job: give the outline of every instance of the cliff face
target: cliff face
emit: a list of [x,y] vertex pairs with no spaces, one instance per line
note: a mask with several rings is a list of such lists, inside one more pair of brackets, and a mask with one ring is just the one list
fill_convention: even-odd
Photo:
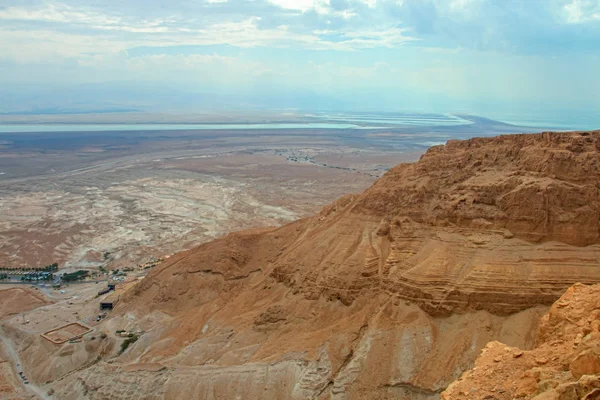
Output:
[[468,140],[431,148],[417,163],[397,166],[361,195],[349,195],[324,208],[320,214],[276,229],[236,233],[175,256],[158,266],[120,302],[110,326],[146,331],[138,341],[112,364],[99,363],[56,385],[61,398],[83,393],[90,398],[110,397],[111,390],[135,394],[135,387],[152,387],[147,398],[215,398],[295,399],[316,398],[353,399],[437,399],[444,388],[472,363],[482,347],[491,340],[500,340],[512,346],[533,347],[538,318],[573,282],[600,283],[598,234],[599,230],[600,131],[577,133],[549,133]]
[[528,352],[497,342],[491,342],[485,347],[475,363],[475,367],[449,386],[441,396],[443,400],[476,399],[503,399],[576,400],[582,399],[591,400],[600,399],[600,285],[587,286],[579,284],[569,288],[542,319],[538,329],[536,347]]
[[509,135],[486,139],[478,138],[465,141],[450,141],[444,146],[433,147],[415,164],[401,165],[393,169],[363,194],[354,207],[355,212],[384,216],[408,216],[416,221],[435,226],[451,224],[468,228],[507,229],[518,237],[531,241],[543,241],[554,240],[579,246],[589,245],[598,242],[599,224],[598,186],[600,175],[600,132],[546,133],[531,135]]
[[598,252],[597,242],[599,229],[600,131],[580,133],[545,133],[533,135],[512,135],[493,138],[450,142],[445,146],[432,147],[417,163],[398,165],[360,196],[343,200],[329,208],[306,230],[308,234],[276,260],[273,277],[313,298],[323,295],[349,303],[357,294],[377,288],[414,302],[431,314],[437,315],[473,309],[484,309],[497,314],[510,313],[538,304],[551,304],[571,282],[595,282],[600,275],[595,265]]

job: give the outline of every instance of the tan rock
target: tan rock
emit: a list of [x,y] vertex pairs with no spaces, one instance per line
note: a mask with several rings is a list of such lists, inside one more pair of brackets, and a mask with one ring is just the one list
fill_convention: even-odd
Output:
[[560,400],[559,395],[555,390],[550,390],[550,391],[542,393],[532,398],[534,399],[531,400]]
[[514,237],[514,234],[510,231],[508,229],[504,229],[503,232],[503,237],[506,239],[510,239]]
[[521,357],[524,353],[522,350],[518,350],[513,352],[513,358],[517,358]]
[[[151,393],[156,398],[341,399],[432,398],[473,363],[480,349],[490,342],[469,373],[447,388],[441,398],[478,400],[488,395],[487,388],[500,400],[535,396],[540,378],[558,383],[546,396],[585,395],[580,384],[563,368],[571,363],[574,340],[598,305],[600,286],[571,285],[576,282],[600,282],[600,190],[600,131],[514,135],[457,141],[431,148],[417,163],[396,165],[363,194],[345,197],[324,208],[321,213],[280,227],[235,233],[168,258],[120,300],[110,319],[143,325],[146,333],[123,355],[114,359],[115,366],[159,362],[167,368],[156,371],[109,372],[99,363],[77,371],[52,384],[58,399],[87,390],[96,398],[133,397]],[[538,317],[560,297],[538,324]],[[516,239],[506,239],[504,228],[513,233]]]
[[541,393],[551,390],[555,388],[559,385],[559,381],[552,379],[548,379],[546,380],[540,381],[537,386],[538,386],[538,392]]
[[600,357],[591,349],[579,353],[576,358],[570,363],[569,369],[575,378],[579,378],[584,375],[591,375],[600,373]]
[[521,379],[518,383],[516,388],[515,393],[517,397],[522,397],[529,396],[537,392],[538,388],[537,381],[535,378],[530,377],[526,377]]
[[[486,372],[485,376],[466,374],[462,381],[453,383],[443,394],[451,400],[453,394],[465,387],[477,385],[484,387],[492,387],[503,382],[516,382],[515,386],[509,389],[506,399],[521,398],[533,398],[537,400],[579,400],[587,396],[592,399],[600,395],[600,369],[598,353],[600,346],[600,338],[590,334],[583,336],[591,312],[596,309],[600,296],[600,285],[588,286],[577,284],[567,290],[564,294],[541,320],[538,330],[538,340],[537,347],[526,352],[520,357],[502,358],[496,361],[499,354],[503,354],[511,348],[496,342],[488,344],[475,363],[475,367],[484,368]],[[572,349],[575,343],[588,348],[574,353]],[[474,396],[467,396],[467,400],[479,400]],[[513,355],[521,350],[511,349]],[[555,340],[559,333],[563,339]]]
[[593,388],[600,388],[600,376],[596,375],[583,375],[579,380],[579,381],[584,387],[592,389]]
[[558,400],[580,400],[584,394],[584,390],[581,385],[577,382],[569,382],[571,383],[560,384],[555,390],[558,394]]
[[596,388],[597,389],[594,389],[585,395],[582,400],[600,400],[600,389]]

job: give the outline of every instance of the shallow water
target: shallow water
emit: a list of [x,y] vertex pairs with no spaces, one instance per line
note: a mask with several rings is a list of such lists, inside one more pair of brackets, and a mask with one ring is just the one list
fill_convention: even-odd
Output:
[[0,124],[0,133],[37,132],[81,132],[104,131],[139,131],[150,130],[154,131],[185,130],[248,130],[259,129],[263,130],[268,129],[352,129],[359,128],[358,125],[346,123],[264,123],[260,124]]

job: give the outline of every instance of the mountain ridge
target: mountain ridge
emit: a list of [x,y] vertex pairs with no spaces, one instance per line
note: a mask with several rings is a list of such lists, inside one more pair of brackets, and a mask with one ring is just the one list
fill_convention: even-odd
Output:
[[[146,333],[112,364],[101,362],[57,386],[57,394],[81,393],[84,384],[97,390],[87,392],[89,398],[99,398],[113,390],[104,383],[121,375],[118,391],[130,393],[159,379],[164,384],[153,392],[153,398],[177,398],[193,396],[210,399],[243,397],[261,399],[439,399],[440,393],[468,367],[487,343],[495,339],[525,350],[534,346],[538,319],[573,282],[600,283],[597,198],[600,181],[600,132],[548,133],[480,138],[433,147],[416,163],[396,166],[362,194],[348,195],[324,207],[319,214],[280,227],[234,233],[169,258],[123,296],[107,326]],[[137,365],[160,365],[142,373],[133,371]]]

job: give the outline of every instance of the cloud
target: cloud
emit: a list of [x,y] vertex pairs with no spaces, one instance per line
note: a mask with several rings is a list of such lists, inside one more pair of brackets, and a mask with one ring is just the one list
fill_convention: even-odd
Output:
[[569,23],[575,24],[594,21],[600,21],[600,1],[596,0],[573,0],[563,6],[563,14],[566,22]]
[[129,18],[110,15],[80,7],[75,7],[62,3],[45,3],[41,6],[31,7],[14,6],[0,10],[0,21],[12,22],[47,23],[53,23],[56,30],[67,27],[84,28],[90,30],[101,30],[118,31],[138,33],[157,33],[170,31],[169,24],[177,22],[175,19],[169,19],[165,18],[149,20],[145,19]]
[[451,10],[458,11],[464,11],[482,2],[479,0],[451,0],[449,3],[449,7]]
[[415,38],[405,35],[405,29],[397,28],[389,28],[385,29],[374,29],[358,31],[350,31],[343,33],[343,37],[348,39],[340,43],[355,48],[365,48],[382,47],[393,48],[410,41],[416,40]]
[[[346,3],[347,8],[337,9],[332,5],[331,0],[267,0],[272,4],[285,10],[290,10],[302,13],[314,12],[317,15],[341,18],[347,20],[357,15],[357,12]],[[357,3],[366,5],[370,8],[375,7],[377,0],[356,0]]]
[[187,85],[202,85],[216,90],[220,86],[245,85],[251,85],[258,79],[266,75],[271,75],[275,74],[265,63],[242,60],[236,57],[223,56],[215,53],[206,55],[202,54],[195,54],[185,55],[181,54],[169,55],[162,54],[137,57],[130,57],[123,60],[125,64],[124,73],[133,78],[154,81],[160,80],[176,82]]
[[93,25],[113,25],[121,23],[121,18],[111,18],[105,15],[99,13],[87,12],[78,10],[65,4],[57,3],[47,3],[40,7],[28,7],[16,6],[8,7],[0,11],[0,20],[17,21],[57,22],[62,23],[84,24]]
[[377,0],[358,0],[359,2],[364,4],[368,6],[370,8],[375,8],[377,4]]
[[[44,3],[37,6],[11,6],[0,10],[0,21],[4,21],[1,29],[0,48],[6,58],[11,56],[16,60],[29,60],[36,57],[55,56],[71,56],[92,51],[122,51],[136,46],[204,45],[226,44],[243,48],[260,46],[293,47],[317,50],[329,50],[350,51],[363,48],[396,45],[400,45],[414,39],[403,29],[381,26],[361,33],[339,31],[340,40],[330,40],[322,35],[316,35],[295,23],[275,26],[263,26],[262,17],[255,15],[234,15],[229,19],[199,20],[194,16],[173,15],[159,18],[142,18],[121,13],[100,12],[94,9],[61,3]],[[334,11],[327,0],[307,1],[271,0],[280,7],[301,12],[313,12],[347,20],[355,17],[356,13],[347,9]]]
[[491,97],[513,102],[520,99],[577,103],[581,98],[599,107],[597,95],[588,93],[598,82],[594,68],[600,61],[600,0],[549,0],[545,1],[491,0],[213,0],[175,2],[166,7],[163,0],[123,0],[112,2],[76,0],[4,0],[0,8],[0,84],[19,82],[101,82],[124,79],[134,82],[148,81],[185,86],[185,81],[216,91],[218,86],[284,88],[320,91],[352,97],[361,93],[367,100],[381,97],[410,99],[420,96],[468,101]]
[[279,7],[289,10],[293,10],[302,12],[306,12],[310,10],[314,10],[318,14],[328,14],[331,8],[329,0],[269,0],[270,3]]

